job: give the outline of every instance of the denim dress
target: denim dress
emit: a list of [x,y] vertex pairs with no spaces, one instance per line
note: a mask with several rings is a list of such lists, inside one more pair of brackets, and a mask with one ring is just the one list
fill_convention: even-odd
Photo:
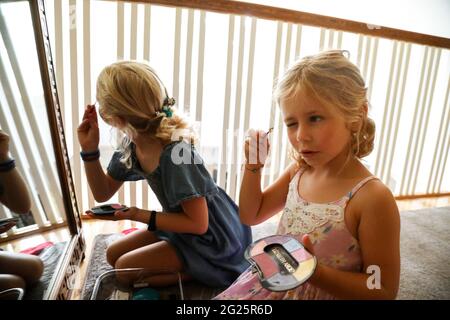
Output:
[[244,251],[252,241],[251,228],[240,223],[238,207],[222,188],[217,186],[205,167],[201,158],[193,146],[181,141],[171,143],[165,146],[160,156],[159,165],[152,173],[148,174],[143,171],[136,157],[134,144],[129,145],[132,149],[132,168],[128,169],[120,162],[121,152],[115,151],[106,171],[114,179],[120,181],[136,181],[146,179],[159,201],[166,214],[182,212],[181,203],[192,198],[205,197],[208,209],[209,223],[207,233],[200,235],[185,233],[177,233],[160,230],[154,232],[159,239],[168,241],[176,250],[178,255],[185,267],[185,271],[197,280],[209,286],[222,287],[230,285],[249,265],[244,256]]

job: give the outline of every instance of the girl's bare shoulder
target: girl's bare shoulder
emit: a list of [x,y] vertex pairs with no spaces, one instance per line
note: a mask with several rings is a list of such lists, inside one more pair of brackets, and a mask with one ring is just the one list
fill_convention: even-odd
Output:
[[302,168],[294,161],[292,162],[291,162],[287,168],[287,171],[289,171],[289,175],[290,177],[289,181],[291,181],[294,177],[300,170],[304,170],[304,168]]
[[380,217],[384,216],[386,218],[398,215],[398,208],[394,197],[390,189],[379,179],[372,179],[365,184],[355,195],[350,204],[352,207],[352,211],[357,212],[360,219],[366,216],[375,214]]

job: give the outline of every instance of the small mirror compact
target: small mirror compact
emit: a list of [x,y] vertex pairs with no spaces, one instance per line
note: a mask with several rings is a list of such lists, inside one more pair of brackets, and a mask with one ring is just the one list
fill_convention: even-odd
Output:
[[120,210],[125,211],[128,209],[126,206],[119,204],[114,203],[112,204],[107,204],[91,208],[91,209],[86,212],[96,215],[113,215],[116,211]]
[[245,252],[245,257],[252,265],[255,271],[258,272],[262,286],[267,289],[273,291],[285,291],[295,288],[308,280],[314,272],[317,264],[316,257],[309,253],[299,241],[293,237],[285,235],[275,235],[260,239],[249,246]]

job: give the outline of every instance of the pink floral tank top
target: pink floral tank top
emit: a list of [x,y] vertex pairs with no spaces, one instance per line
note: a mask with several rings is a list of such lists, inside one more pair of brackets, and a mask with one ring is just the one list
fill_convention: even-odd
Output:
[[[368,177],[359,182],[350,192],[339,200],[324,204],[308,202],[299,196],[298,189],[299,180],[304,170],[299,170],[289,184],[289,191],[287,197],[286,204],[279,222],[277,234],[287,234],[295,237],[301,242],[303,234],[308,234],[314,246],[315,254],[319,263],[344,271],[360,272],[362,268],[362,259],[358,240],[354,238],[346,226],[344,216],[347,203],[358,190],[369,181],[377,178],[373,176]],[[334,299],[336,298],[320,288],[315,287],[307,282],[297,288],[283,292],[272,292],[262,287],[259,281],[258,275],[249,268],[229,287],[214,299],[306,299]]]

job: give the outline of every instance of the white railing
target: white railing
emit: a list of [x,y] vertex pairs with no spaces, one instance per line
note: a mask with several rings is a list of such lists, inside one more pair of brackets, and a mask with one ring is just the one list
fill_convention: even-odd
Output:
[[[391,40],[375,35],[377,31],[362,33],[351,33],[346,27],[341,30],[289,22],[293,15],[288,12],[278,20],[276,14],[268,20],[257,15],[247,16],[193,9],[197,1],[188,1],[190,8],[109,1],[46,0],[47,16],[52,43],[58,89],[66,132],[73,132],[67,139],[79,205],[83,211],[96,204],[89,191],[80,158],[76,132],[84,107],[95,100],[95,79],[104,66],[121,59],[146,59],[155,68],[177,101],[178,108],[200,124],[200,151],[217,182],[232,198],[237,199],[241,178],[242,144],[244,133],[250,126],[265,129],[274,127],[270,164],[262,182],[267,186],[288,163],[288,143],[280,114],[271,98],[273,85],[278,76],[297,58],[329,48],[341,48],[349,51],[351,60],[359,66],[368,86],[371,105],[370,114],[377,124],[375,151],[366,160],[366,165],[388,185],[396,196],[412,196],[420,194],[444,194],[450,191],[450,169],[448,165],[450,112],[449,97],[450,73],[450,55],[447,38],[443,48],[406,41]],[[125,184],[116,197],[111,200],[147,208],[158,208],[158,203],[146,182]],[[101,162],[105,168],[112,153],[117,134],[101,123]],[[417,37],[417,43],[428,43],[421,37]],[[178,1],[155,1],[165,3],[182,3]]]

